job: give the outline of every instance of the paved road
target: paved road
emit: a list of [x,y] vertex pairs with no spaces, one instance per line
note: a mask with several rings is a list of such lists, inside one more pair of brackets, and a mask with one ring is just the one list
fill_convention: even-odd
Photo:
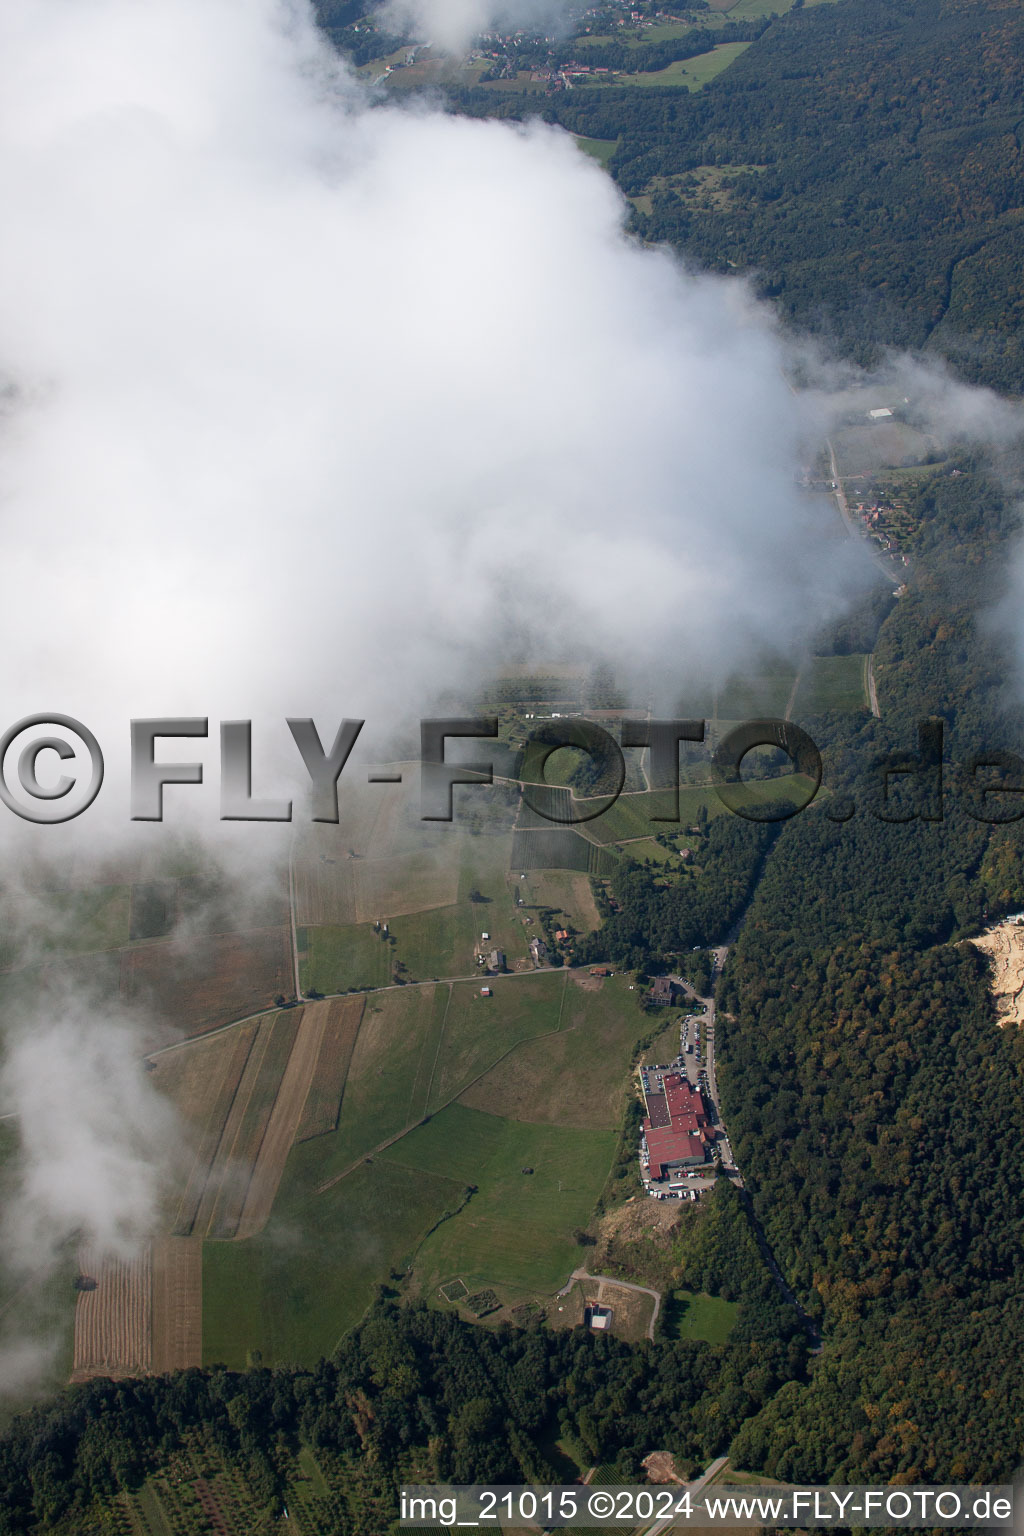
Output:
[[661,1306],[661,1293],[653,1289],[612,1277],[591,1274],[584,1269],[575,1269],[566,1284],[556,1295],[563,1296],[567,1294],[576,1280],[589,1280],[595,1282],[600,1282],[649,1296],[654,1300],[654,1306],[647,1332],[649,1340],[653,1341],[655,1325]]
[[[692,1494],[702,1490],[728,1463],[728,1456],[722,1456],[713,1461],[699,1478],[686,1486],[686,1491]],[[670,1516],[657,1521],[643,1532],[643,1536],[661,1536],[661,1533],[672,1530],[675,1526],[674,1517]]]

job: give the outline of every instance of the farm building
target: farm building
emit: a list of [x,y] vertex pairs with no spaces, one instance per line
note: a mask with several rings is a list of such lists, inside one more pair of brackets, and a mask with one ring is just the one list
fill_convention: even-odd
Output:
[[506,959],[504,951],[496,948],[491,951],[488,960],[489,969],[495,972],[501,972],[505,970],[506,966]]
[[492,988],[485,986],[480,988],[480,992],[481,996],[486,997],[492,996]]

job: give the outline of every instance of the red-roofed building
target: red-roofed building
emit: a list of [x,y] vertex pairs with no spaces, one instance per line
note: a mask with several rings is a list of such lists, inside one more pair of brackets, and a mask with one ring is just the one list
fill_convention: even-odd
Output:
[[650,1164],[650,1175],[653,1180],[662,1180],[672,1167],[702,1165],[706,1159],[706,1150],[703,1138],[672,1128],[654,1129],[647,1134],[647,1141]]
[[656,1182],[665,1178],[671,1168],[701,1165],[706,1161],[706,1149],[713,1136],[701,1094],[679,1072],[664,1075],[661,1093],[648,1094],[649,1117],[644,1120],[643,1126],[649,1157],[649,1177]]

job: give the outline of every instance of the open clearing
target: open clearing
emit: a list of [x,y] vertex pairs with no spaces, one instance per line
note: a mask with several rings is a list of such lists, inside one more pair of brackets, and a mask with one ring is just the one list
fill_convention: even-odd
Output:
[[867,710],[869,706],[866,670],[869,656],[859,653],[849,655],[811,658],[802,669],[794,707],[794,718],[831,709],[848,711]]
[[697,90],[716,77],[750,46],[750,42],[733,42],[716,45],[708,52],[683,61],[675,61],[662,70],[600,77],[590,76],[584,78],[576,83],[589,88],[599,87],[664,87]]
[[170,1237],[157,1240],[152,1247],[152,1370],[157,1374],[202,1365],[202,1245],[199,1239]]
[[1013,919],[992,927],[979,937],[970,941],[991,959],[991,976],[990,985],[1000,1025],[1024,1026],[1024,926]]
[[703,1293],[696,1293],[683,1289],[676,1289],[666,1300],[666,1329],[670,1336],[681,1339],[700,1339],[712,1344],[720,1344],[726,1342],[738,1318],[740,1310],[739,1304]]
[[576,1280],[557,1310],[551,1312],[552,1325],[561,1328],[584,1326],[586,1309],[595,1303],[612,1309],[611,1325],[608,1331],[617,1337],[635,1342],[647,1338],[654,1305],[652,1298],[636,1291],[632,1291],[609,1280]]
[[618,147],[620,140],[595,138],[579,135],[574,135],[577,144],[580,149],[595,159],[605,168]]
[[562,1285],[579,1257],[573,1230],[587,1223],[610,1169],[617,1139],[614,1131],[521,1124],[457,1104],[441,1112],[380,1156],[413,1176],[429,1173],[476,1186],[476,1192],[458,1214],[434,1229],[417,1254],[414,1267],[425,1289],[432,1291],[457,1276],[472,1290],[494,1285],[507,1285],[550,1293]]
[[79,1253],[80,1274],[97,1282],[95,1288],[78,1292],[75,1311],[74,1355],[72,1381],[81,1382],[96,1376],[145,1375],[151,1368],[151,1314],[152,1270],[150,1248],[132,1260],[102,1259],[86,1246]]

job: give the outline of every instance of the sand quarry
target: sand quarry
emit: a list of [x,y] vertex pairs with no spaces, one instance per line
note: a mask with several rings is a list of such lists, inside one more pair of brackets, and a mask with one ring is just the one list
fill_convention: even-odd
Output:
[[1024,1025],[1024,914],[1018,914],[989,929],[972,943],[990,957],[992,962],[991,987],[1000,1024]]

